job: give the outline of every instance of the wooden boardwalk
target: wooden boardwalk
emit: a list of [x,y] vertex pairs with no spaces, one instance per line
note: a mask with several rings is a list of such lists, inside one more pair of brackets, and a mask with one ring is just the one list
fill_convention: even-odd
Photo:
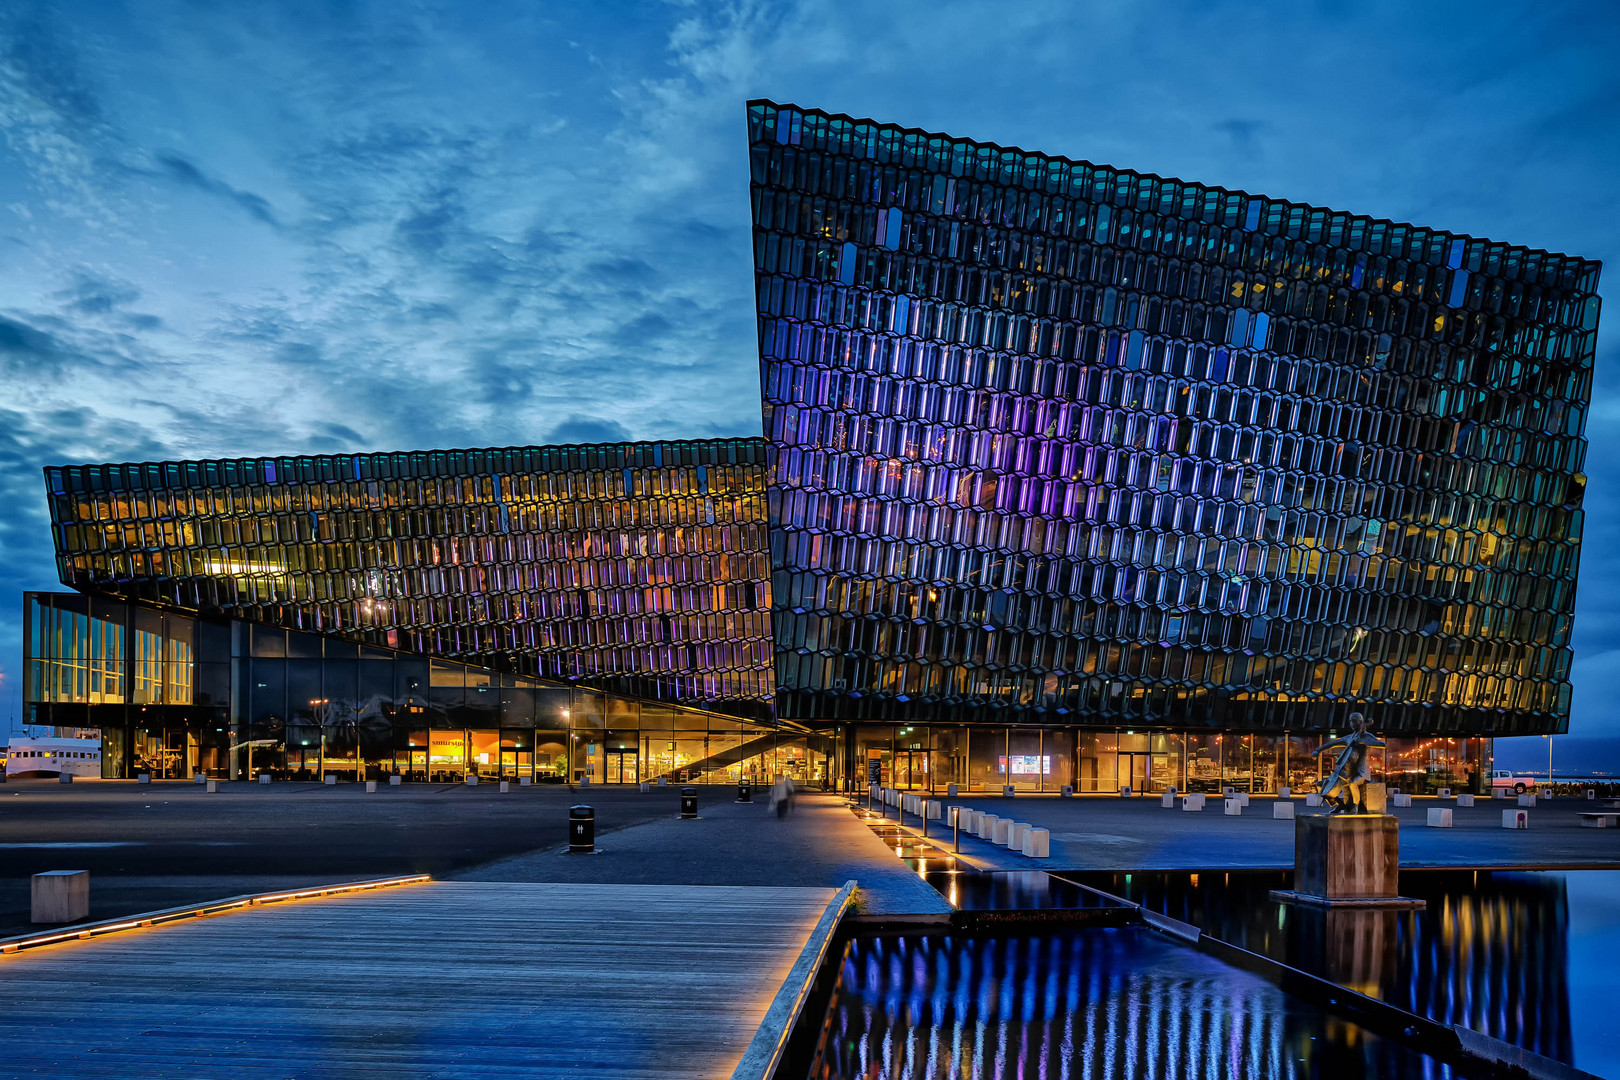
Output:
[[538,884],[453,881],[261,908],[0,957],[0,1076],[106,1077],[473,1077],[728,1078],[835,890],[808,888]]

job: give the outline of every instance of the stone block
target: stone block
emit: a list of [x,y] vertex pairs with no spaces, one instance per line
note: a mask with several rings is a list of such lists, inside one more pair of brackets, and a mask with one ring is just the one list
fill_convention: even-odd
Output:
[[[643,781],[638,784],[638,791],[641,793],[650,793],[651,789],[651,782]],[[524,777],[520,779],[520,786],[529,786],[529,777]]]
[[1292,793],[1290,787],[1285,785],[1286,786],[1279,786],[1276,790],[1276,796],[1280,799],[1286,799],[1290,798]]
[[499,782],[498,793],[508,793],[510,789],[510,782],[504,779]]
[[1387,790],[1390,797],[1402,794],[1401,789],[1397,786],[1390,786]]
[[1388,805],[1385,785],[1377,783],[1369,783],[1364,786],[1363,798],[1367,813],[1381,815],[1385,813]]
[[59,774],[59,783],[64,784],[68,784],[72,783],[74,778],[72,774],[64,771]]
[[1202,811],[1205,807],[1205,796],[1202,794],[1185,795],[1182,799],[1182,807],[1183,811],[1192,812],[1197,812]]
[[952,783],[947,785],[947,797],[954,798],[958,796],[958,784]]
[[666,787],[669,779],[665,776],[661,776],[657,778],[657,787],[662,788]]
[[1027,823],[1015,822],[1010,826],[1009,841],[1009,847],[1016,851],[1022,851],[1029,832],[1032,827]]
[[1170,791],[1166,791],[1161,795],[1160,802],[1162,808],[1168,808],[1173,809],[1176,805],[1176,795]]
[[374,780],[366,780],[366,793],[376,793],[378,789],[378,782]]
[[1460,807],[1471,807],[1475,806],[1475,795],[1466,793],[1457,795],[1457,805]]
[[1392,805],[1398,808],[1410,808],[1412,805],[1412,796],[1398,793],[1394,793],[1389,797]]
[[986,813],[976,814],[976,822],[975,835],[982,839],[990,840],[993,836],[995,823],[998,819],[997,815]]
[[337,782],[337,778],[335,774],[329,774],[324,777],[324,784],[330,786],[335,786]]
[[992,842],[1000,846],[1009,846],[1013,821],[1009,818],[998,818],[994,824],[991,838]]
[[1229,786],[1224,786],[1222,790],[1223,797],[1230,797],[1236,793],[1235,787]]
[[211,779],[206,782],[206,789],[207,793],[217,793],[218,789],[218,781]]
[[1249,806],[1251,797],[1248,793],[1236,792],[1230,797],[1238,802],[1241,807],[1247,808]]
[[1229,797],[1223,800],[1224,812],[1225,816],[1241,816],[1243,809],[1243,805],[1236,797]]
[[943,808],[942,803],[936,800],[928,800],[926,805],[927,813],[927,817],[931,820],[942,820],[943,816]]
[[1308,807],[1319,807],[1323,805],[1323,801],[1319,792],[1311,792],[1306,795],[1304,804]]
[[1035,858],[1050,858],[1050,830],[1038,828],[1030,828],[1023,841],[1022,852],[1025,856]]
[[1433,828],[1453,828],[1453,812],[1452,808],[1432,807],[1427,810],[1426,819],[1426,826]]
[[1592,801],[1596,799],[1596,790],[1593,788],[1586,788],[1584,791],[1584,798],[1589,801]]
[[1525,808],[1534,808],[1537,804],[1537,795],[1527,792],[1517,796],[1517,806]]
[[151,781],[150,773],[143,773],[145,772],[137,774],[137,784],[149,784]]
[[1522,809],[1503,809],[1502,814],[1502,829],[1528,829],[1528,812]]
[[962,814],[961,829],[977,836],[983,812],[964,807],[960,809]]
[[1452,798],[1452,789],[1448,787],[1439,788],[1438,797],[1443,798]]
[[273,778],[271,774],[266,772],[260,772],[258,779],[258,783],[261,785],[269,785],[273,782]]
[[475,774],[468,774],[465,780],[466,786],[476,786],[479,782],[479,777]]
[[86,918],[89,913],[89,875],[87,871],[50,871],[33,875],[31,881],[31,922],[38,924],[59,924],[73,922]]
[[1067,798],[1073,796],[1073,787],[1070,785],[1063,785],[1060,789],[1060,797]]
[[193,779],[194,784],[200,785],[206,783],[207,777],[205,773],[199,772],[194,774]]
[[1274,819],[1286,819],[1291,820],[1295,818],[1295,804],[1291,801],[1283,800],[1279,800],[1273,803],[1273,815]]
[[1003,798],[1014,798],[1016,793],[1013,785],[1003,785]]
[[1132,798],[1132,788],[1128,785],[1122,785],[1119,791],[1120,798]]
[[403,778],[402,778],[401,774],[396,773],[389,776],[389,782],[390,786],[401,786]]
[[1393,898],[1397,896],[1398,866],[1398,820],[1388,815],[1307,815],[1296,818],[1295,892],[1329,900]]

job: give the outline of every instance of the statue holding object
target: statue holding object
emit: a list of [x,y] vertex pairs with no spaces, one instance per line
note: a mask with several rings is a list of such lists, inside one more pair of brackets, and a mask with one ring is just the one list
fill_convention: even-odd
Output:
[[1324,743],[1316,753],[1322,753],[1336,746],[1343,746],[1332,772],[1322,783],[1320,793],[1324,800],[1334,802],[1332,813],[1367,813],[1365,802],[1365,787],[1371,780],[1369,748],[1386,746],[1385,742],[1372,735],[1368,730],[1368,724],[1363,714],[1356,712],[1349,716],[1351,730],[1348,734]]

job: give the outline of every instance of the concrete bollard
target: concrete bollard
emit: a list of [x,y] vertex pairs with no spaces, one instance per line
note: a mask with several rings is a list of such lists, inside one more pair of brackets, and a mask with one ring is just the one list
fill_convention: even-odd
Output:
[[1426,818],[1426,827],[1439,828],[1453,828],[1453,812],[1451,808],[1432,807],[1427,809]]
[[1457,795],[1457,805],[1460,807],[1471,807],[1475,806],[1475,795],[1466,793]]
[[1230,797],[1238,802],[1241,807],[1247,808],[1250,803],[1250,796],[1248,793],[1236,792]]
[[329,774],[324,777],[323,783],[328,786],[335,786],[337,782],[337,778],[335,774]]
[[962,829],[973,835],[978,835],[984,812],[967,808],[963,808],[964,817],[962,821]]
[[1596,790],[1593,788],[1586,788],[1584,791],[1584,798],[1588,801],[1592,801],[1596,799]]
[[1286,799],[1291,798],[1291,787],[1287,786],[1279,786],[1276,790],[1276,797],[1280,799]]
[[1161,795],[1160,804],[1162,808],[1174,808],[1176,804],[1176,797],[1174,793],[1167,791]]
[[1528,829],[1528,813],[1522,809],[1503,809],[1502,814],[1502,829]]
[[67,772],[63,772],[59,774],[59,784],[68,784],[72,783],[74,778],[72,774]]
[[1120,797],[1127,799],[1131,798],[1133,794],[1132,789],[1130,785],[1121,785],[1119,792]]
[[1182,807],[1183,811],[1192,812],[1198,812],[1203,810],[1205,806],[1205,796],[1202,794],[1193,794],[1182,797]]
[[374,780],[366,780],[366,793],[376,793],[378,789],[378,782]]
[[998,815],[984,813],[979,819],[976,834],[980,839],[993,840],[996,823],[999,819]]
[[658,788],[663,788],[667,786],[667,777],[663,776],[659,776],[656,783]]
[[943,810],[941,802],[934,800],[930,800],[926,803],[927,817],[931,820],[943,820]]
[[1439,788],[1438,795],[1439,798],[1450,798],[1452,795],[1452,789],[1448,787]]
[[1388,788],[1388,794],[1391,796],[1403,794],[1399,787],[1392,786]]
[[58,924],[74,922],[86,918],[89,913],[89,873],[82,870],[50,871],[33,875],[31,881],[31,922],[38,924]]
[[[524,776],[519,778],[519,787],[525,787],[532,786],[533,778],[529,776]],[[644,781],[641,786],[642,791],[648,790],[648,786]]]
[[1305,805],[1308,807],[1318,807],[1323,805],[1322,796],[1318,793],[1313,792],[1307,794],[1305,798]]
[[207,779],[207,775],[201,772],[194,773],[193,780],[194,784],[200,785],[206,783]]
[[1033,858],[1050,858],[1050,830],[1038,828],[1030,828],[1025,836],[1021,850],[1025,856]]
[[998,818],[994,824],[991,841],[999,846],[1008,846],[1010,842],[1011,831],[1014,823],[1010,818]]
[[1236,789],[1232,786],[1224,786],[1222,790],[1223,798],[1228,798],[1236,794]]
[[1060,789],[1060,797],[1067,798],[1072,797],[1074,793],[1073,785],[1063,785]]
[[1273,815],[1274,819],[1282,819],[1293,820],[1295,817],[1295,805],[1292,801],[1286,800],[1277,800],[1273,805]]
[[498,793],[508,793],[510,789],[510,785],[509,781],[504,779],[499,782]]
[[[651,789],[650,782],[643,781],[638,784],[638,791],[641,793],[650,793]],[[527,785],[528,778],[524,778],[523,782],[526,787]]]
[[1028,834],[1032,827],[1029,823],[1014,822],[1010,828],[1009,839],[1009,848],[1019,852],[1023,851]]
[[150,773],[143,773],[145,772],[137,774],[137,784],[149,784],[151,781]]
[[1230,797],[1223,800],[1224,812],[1225,816],[1241,816],[1243,809],[1243,805],[1236,797]]
[[1412,805],[1412,796],[1403,794],[1396,793],[1391,795],[1390,798],[1392,805],[1398,808],[1410,808]]
[[1534,808],[1537,804],[1537,796],[1528,792],[1517,796],[1517,806],[1524,808]]
[[273,780],[272,775],[266,772],[261,772],[258,777],[258,783],[262,786],[266,786],[271,784]]
[[947,797],[954,798],[958,796],[958,785],[954,783],[947,784]]
[[1003,785],[1003,798],[1011,798],[1015,797],[1015,789],[1013,785]]
[[218,789],[218,781],[211,779],[206,782],[206,793],[217,793]]
[[389,776],[388,781],[391,786],[401,786],[403,779],[402,774],[394,773]]

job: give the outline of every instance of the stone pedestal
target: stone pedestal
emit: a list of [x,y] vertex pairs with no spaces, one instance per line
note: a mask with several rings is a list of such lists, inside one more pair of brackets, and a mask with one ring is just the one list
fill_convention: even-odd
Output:
[[1274,898],[1328,906],[1340,905],[1422,907],[1424,902],[1398,896],[1398,819],[1389,815],[1336,814],[1297,816],[1294,889],[1272,894]]

